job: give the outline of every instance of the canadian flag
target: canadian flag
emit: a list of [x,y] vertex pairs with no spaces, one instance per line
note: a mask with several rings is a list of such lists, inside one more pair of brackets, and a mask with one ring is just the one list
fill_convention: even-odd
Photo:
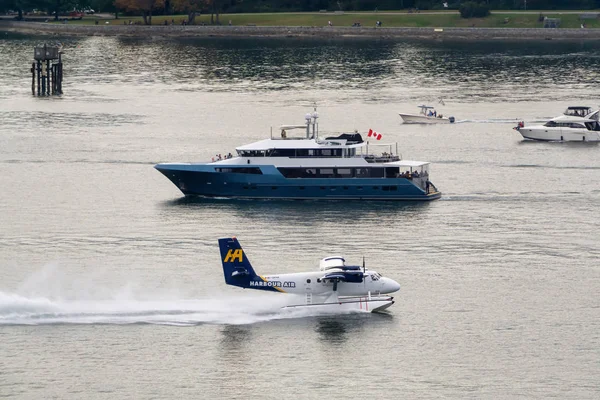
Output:
[[376,140],[381,140],[382,136],[382,135],[377,133],[371,129],[369,129],[368,136],[371,137],[376,138]]

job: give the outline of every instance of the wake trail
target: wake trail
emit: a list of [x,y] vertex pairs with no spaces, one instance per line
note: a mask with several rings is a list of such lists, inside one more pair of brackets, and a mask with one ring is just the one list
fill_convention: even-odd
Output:
[[299,318],[324,314],[305,309],[293,310],[281,310],[282,307],[293,304],[299,304],[297,296],[284,295],[264,296],[234,296],[197,299],[166,299],[152,300],[120,299],[98,300],[67,300],[42,297],[23,296],[15,293],[0,292],[0,326],[19,325],[111,324],[116,325],[149,324],[181,326],[194,326],[204,324],[224,324],[241,325],[280,319]]

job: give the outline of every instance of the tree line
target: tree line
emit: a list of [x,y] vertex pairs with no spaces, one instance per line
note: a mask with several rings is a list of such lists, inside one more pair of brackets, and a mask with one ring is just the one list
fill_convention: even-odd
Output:
[[218,17],[219,13],[285,12],[313,12],[322,10],[333,11],[376,11],[409,9],[414,10],[429,10],[460,9],[462,3],[468,2],[482,4],[492,10],[566,10],[570,9],[579,10],[600,8],[600,0],[0,0],[0,14],[12,11],[17,13],[17,18],[23,18],[23,14],[36,10],[51,15],[56,19],[75,10],[92,9],[97,12],[124,13],[128,15],[141,15],[146,23],[151,23],[152,14],[170,15],[175,14],[187,14],[189,22],[193,23],[194,17],[199,13],[208,13],[212,16],[216,15],[216,19],[210,19],[214,23],[219,23]]

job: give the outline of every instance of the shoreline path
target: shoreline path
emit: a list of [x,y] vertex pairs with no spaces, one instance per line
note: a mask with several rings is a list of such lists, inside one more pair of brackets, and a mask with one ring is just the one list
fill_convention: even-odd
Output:
[[84,36],[168,37],[243,37],[258,38],[262,37],[279,38],[337,38],[398,39],[405,38],[487,40],[492,39],[526,40],[530,39],[553,40],[576,40],[581,39],[600,40],[600,29],[580,29],[508,28],[456,28],[372,27],[343,27],[317,26],[313,27],[257,26],[210,26],[190,25],[186,26],[174,25],[165,26],[161,25],[86,25],[9,21],[0,21],[0,31],[37,35]]

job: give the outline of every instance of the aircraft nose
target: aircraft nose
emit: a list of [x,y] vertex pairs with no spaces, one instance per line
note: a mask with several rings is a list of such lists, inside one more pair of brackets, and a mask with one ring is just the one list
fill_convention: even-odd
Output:
[[391,293],[400,290],[400,284],[397,282],[389,278],[381,278],[385,281],[383,281],[383,285],[385,293]]

